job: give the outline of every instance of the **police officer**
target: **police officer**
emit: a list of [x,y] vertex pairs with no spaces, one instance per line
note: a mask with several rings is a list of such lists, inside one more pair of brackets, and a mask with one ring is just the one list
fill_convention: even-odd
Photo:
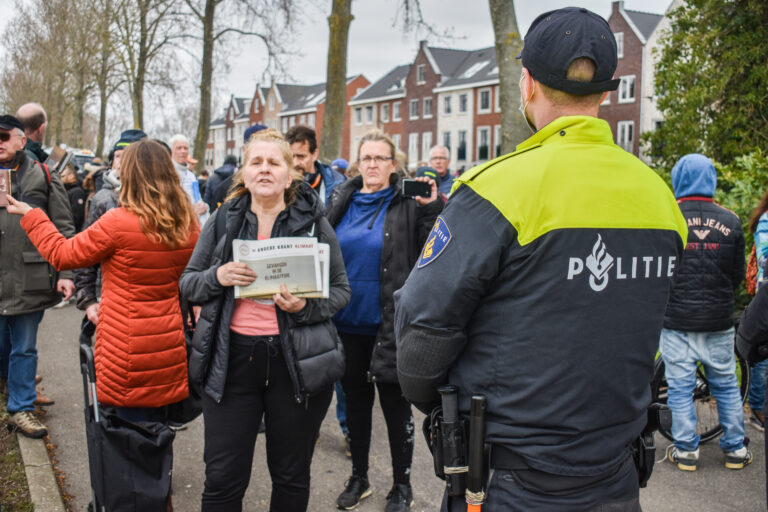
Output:
[[[581,510],[640,511],[638,476],[629,448],[646,425],[651,376],[669,290],[688,235],[685,222],[670,190],[652,170],[614,144],[609,124],[597,118],[599,104],[620,81],[612,79],[617,63],[616,43],[610,28],[601,17],[583,8],[565,8],[542,14],[532,24],[523,43],[520,107],[535,133],[514,151],[458,177],[450,199],[428,238],[420,258],[403,288],[396,293],[397,364],[399,381],[406,397],[425,411],[438,403],[437,387],[447,382],[458,387],[459,411],[468,414],[471,394],[486,395],[486,443],[490,443],[490,474],[484,511]],[[443,510],[464,510],[466,505],[455,499],[444,501]]]

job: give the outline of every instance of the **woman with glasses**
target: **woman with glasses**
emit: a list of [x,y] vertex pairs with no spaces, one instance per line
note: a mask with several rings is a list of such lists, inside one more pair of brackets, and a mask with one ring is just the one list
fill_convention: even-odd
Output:
[[407,511],[413,501],[409,478],[413,452],[414,426],[410,405],[403,396],[397,378],[395,341],[393,328],[394,312],[394,292],[402,286],[418,258],[427,236],[443,206],[434,180],[425,177],[417,179],[430,185],[430,197],[405,197],[401,192],[401,179],[397,171],[396,148],[390,137],[380,131],[372,131],[363,136],[358,145],[358,162],[360,175],[348,180],[334,190],[326,214],[337,235],[344,259],[352,292],[350,303],[333,317],[346,353],[346,369],[342,382],[347,401],[347,415],[353,466],[352,474],[337,501],[338,508],[350,510],[371,493],[368,477],[368,464],[375,385],[377,389],[388,432],[393,469],[393,486],[387,498],[386,512]]

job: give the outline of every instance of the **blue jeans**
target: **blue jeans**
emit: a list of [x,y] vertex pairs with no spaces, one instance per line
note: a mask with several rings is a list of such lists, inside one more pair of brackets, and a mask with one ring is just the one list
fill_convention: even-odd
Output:
[[336,416],[343,434],[348,436],[346,401],[344,393],[340,381],[336,381],[335,383],[336,401]]
[[758,411],[762,411],[765,400],[766,392],[766,373],[768,370],[768,358],[758,363],[751,367],[751,379],[748,394],[748,402],[751,408]]
[[37,370],[37,360],[36,339],[39,324],[45,311],[41,311],[17,315],[0,315],[0,356],[3,368],[0,373],[6,373],[8,393],[7,410],[10,414],[22,411],[33,410],[36,397],[35,382],[35,377]]
[[697,420],[693,403],[693,391],[696,384],[697,362],[702,362],[711,393],[716,399],[719,420],[724,432],[720,440],[720,448],[726,452],[737,450],[743,446],[744,438],[744,415],[735,370],[734,341],[734,328],[723,331],[713,332],[687,332],[663,329],[661,333],[660,346],[661,354],[665,364],[665,375],[668,385],[668,402],[672,415],[672,434],[675,446],[680,450],[691,451],[697,449],[700,439],[695,430]]

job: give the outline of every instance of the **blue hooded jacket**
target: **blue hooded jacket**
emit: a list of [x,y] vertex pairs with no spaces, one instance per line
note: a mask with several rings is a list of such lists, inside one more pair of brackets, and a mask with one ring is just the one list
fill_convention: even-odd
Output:
[[716,188],[717,180],[717,174],[713,162],[707,157],[700,154],[693,153],[684,156],[675,164],[671,172],[671,178],[675,197],[678,198],[694,196],[713,197]]

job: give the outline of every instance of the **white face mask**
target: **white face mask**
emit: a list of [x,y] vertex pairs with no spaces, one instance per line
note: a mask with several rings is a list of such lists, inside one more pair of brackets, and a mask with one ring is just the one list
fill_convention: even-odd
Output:
[[521,77],[519,83],[519,88],[521,92],[521,96],[520,101],[519,110],[523,117],[528,127],[531,132],[531,134],[535,134],[537,132],[537,128],[535,126],[528,118],[525,111],[535,91],[535,89],[531,93],[528,99],[524,101],[522,95],[522,84],[524,77],[521,73]]

